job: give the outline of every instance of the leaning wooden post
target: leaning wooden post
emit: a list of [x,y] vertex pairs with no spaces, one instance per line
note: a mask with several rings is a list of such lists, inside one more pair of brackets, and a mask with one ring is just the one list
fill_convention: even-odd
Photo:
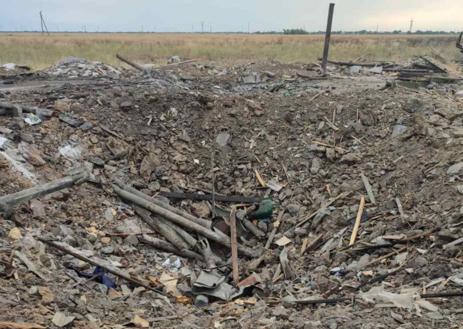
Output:
[[327,65],[328,61],[329,49],[331,34],[332,25],[334,10],[335,4],[330,2],[327,26],[325,37],[324,49],[322,63],[322,72],[325,77],[326,74]]

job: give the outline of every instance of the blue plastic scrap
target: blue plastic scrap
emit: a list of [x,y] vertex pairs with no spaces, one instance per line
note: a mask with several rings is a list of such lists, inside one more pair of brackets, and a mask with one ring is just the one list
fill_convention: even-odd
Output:
[[77,271],[79,275],[80,276],[88,278],[95,278],[95,280],[109,288],[116,288],[116,284],[115,283],[110,277],[106,275],[104,269],[99,266],[98,266],[94,269],[93,273],[87,273],[79,271]]

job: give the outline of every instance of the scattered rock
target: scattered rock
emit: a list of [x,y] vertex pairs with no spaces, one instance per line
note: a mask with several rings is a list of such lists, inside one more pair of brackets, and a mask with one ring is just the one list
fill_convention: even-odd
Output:
[[343,155],[340,160],[341,163],[349,164],[353,164],[357,163],[361,161],[361,157],[360,156],[353,153],[349,153],[344,155]]
[[220,133],[216,138],[216,142],[220,147],[224,147],[229,143],[231,136],[229,133],[223,132],[224,133]]
[[447,171],[447,174],[451,176],[460,174],[463,170],[463,162],[459,162],[449,167]]
[[66,314],[62,312],[56,312],[53,317],[52,320],[53,324],[58,327],[61,328],[65,327],[74,321],[75,317],[73,316],[66,316]]

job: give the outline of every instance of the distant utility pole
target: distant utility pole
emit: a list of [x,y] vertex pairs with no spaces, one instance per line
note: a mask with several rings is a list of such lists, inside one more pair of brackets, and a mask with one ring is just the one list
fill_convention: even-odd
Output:
[[250,22],[248,22],[248,34],[250,34]]
[[204,33],[204,23],[205,25],[204,21],[201,21],[201,33]]
[[49,32],[43,16],[42,11],[39,12],[41,23],[41,30],[42,34],[46,32],[48,36],[49,34]]
[[330,3],[327,23],[327,27],[325,36],[325,40],[323,56],[322,61],[322,71],[323,75],[326,75],[326,72],[328,60],[329,49],[331,34],[332,25],[334,10],[335,5],[334,3]]
[[413,27],[414,21],[412,18],[410,21],[409,33],[411,34],[413,30]]

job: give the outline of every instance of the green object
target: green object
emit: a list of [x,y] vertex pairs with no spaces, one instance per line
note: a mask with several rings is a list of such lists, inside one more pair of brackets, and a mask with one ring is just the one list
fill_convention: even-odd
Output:
[[258,209],[248,215],[250,220],[255,219],[266,219],[271,217],[273,212],[273,203],[271,199],[263,199],[259,204]]

